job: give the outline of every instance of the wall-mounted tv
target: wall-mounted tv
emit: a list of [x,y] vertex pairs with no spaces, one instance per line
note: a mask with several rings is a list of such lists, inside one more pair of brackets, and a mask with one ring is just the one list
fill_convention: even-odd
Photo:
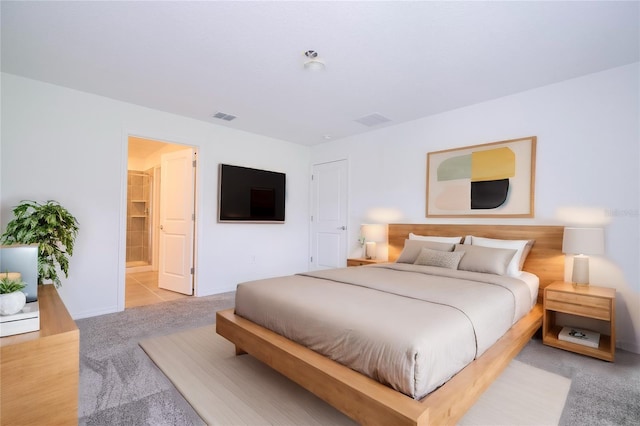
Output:
[[285,173],[250,168],[225,164],[219,164],[218,222],[260,222],[283,223],[285,219],[285,200],[286,178]]

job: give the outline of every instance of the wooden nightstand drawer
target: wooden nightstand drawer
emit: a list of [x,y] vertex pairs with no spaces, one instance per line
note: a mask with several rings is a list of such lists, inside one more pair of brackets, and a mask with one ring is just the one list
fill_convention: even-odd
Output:
[[568,303],[609,310],[610,306],[610,300],[605,298],[575,293],[569,293],[558,291],[548,290],[546,293],[547,300],[551,300]]
[[552,300],[545,300],[545,309],[548,309],[560,312],[577,315],[586,316],[597,319],[605,320],[609,321],[611,318],[610,310],[608,306],[604,309],[591,306],[568,303]]

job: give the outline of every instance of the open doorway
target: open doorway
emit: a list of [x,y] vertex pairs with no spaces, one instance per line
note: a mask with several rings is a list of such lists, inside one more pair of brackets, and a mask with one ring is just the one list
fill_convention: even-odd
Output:
[[[194,169],[186,180],[178,181],[180,188],[175,188],[176,180],[172,178],[168,179],[166,173],[171,167],[171,163],[166,163],[166,158],[175,158],[177,153],[183,152],[187,155],[195,155],[193,147],[137,137],[128,136],[127,176],[126,252],[125,299],[125,308],[147,305],[186,297],[193,292],[183,294],[170,286],[162,284],[162,280],[172,279],[174,275],[179,276],[188,273],[190,277],[184,277],[193,283],[193,249],[190,256],[184,256],[184,265],[175,265],[175,259],[171,258],[168,273],[165,258],[169,256],[166,250],[166,244],[161,242],[165,237],[161,220],[162,200],[163,196],[168,199],[172,194],[167,194],[168,188],[179,193],[190,191],[195,198],[194,184],[195,180]],[[189,212],[189,224],[193,229],[194,223]],[[163,187],[163,177],[168,180]],[[167,170],[163,171],[163,163]]]

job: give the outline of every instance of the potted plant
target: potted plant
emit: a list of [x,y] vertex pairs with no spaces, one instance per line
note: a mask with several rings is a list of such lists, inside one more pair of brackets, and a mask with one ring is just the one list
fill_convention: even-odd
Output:
[[12,315],[22,310],[26,302],[26,295],[21,290],[27,285],[20,278],[19,274],[14,274],[18,276],[13,278],[13,274],[7,272],[0,275],[1,276],[0,281],[0,315]]
[[61,284],[58,274],[58,267],[68,277],[69,256],[73,254],[74,243],[78,230],[78,223],[75,217],[56,201],[50,200],[43,204],[33,201],[23,201],[13,209],[14,219],[8,223],[5,233],[0,236],[0,243],[7,244],[38,244],[38,280],[40,285],[45,280],[51,280],[58,288]]

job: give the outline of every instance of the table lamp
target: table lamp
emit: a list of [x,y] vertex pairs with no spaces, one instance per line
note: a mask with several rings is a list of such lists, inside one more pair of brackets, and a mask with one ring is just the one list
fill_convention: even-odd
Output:
[[589,257],[586,255],[595,255],[604,254],[604,236],[602,228],[574,228],[568,227],[564,229],[562,252],[569,254],[574,254],[574,258],[572,276],[572,282],[578,285],[589,285]]
[[363,224],[361,227],[361,233],[365,240],[365,259],[375,259],[377,250],[376,243],[386,241],[387,235],[387,226],[383,224]]

